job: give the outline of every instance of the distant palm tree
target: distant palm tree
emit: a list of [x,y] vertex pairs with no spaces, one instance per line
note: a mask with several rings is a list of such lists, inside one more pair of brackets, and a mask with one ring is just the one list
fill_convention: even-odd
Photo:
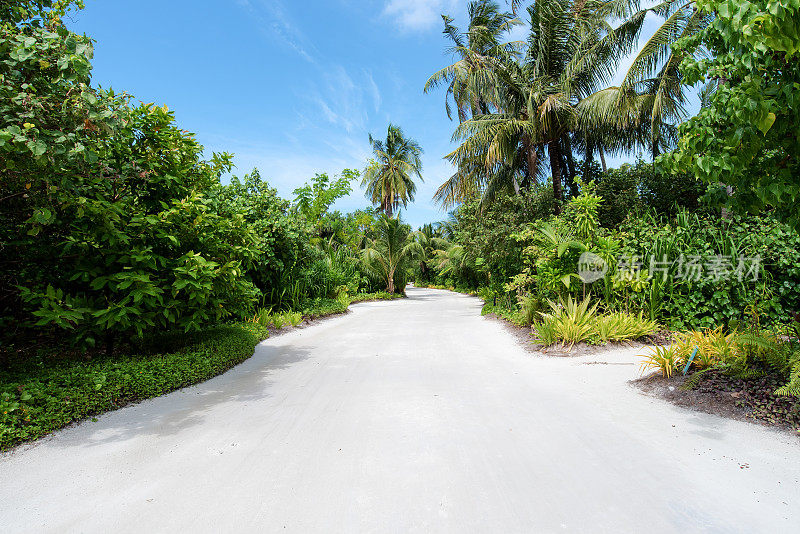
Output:
[[433,271],[430,266],[436,257],[439,250],[445,249],[450,246],[446,239],[442,238],[440,229],[429,223],[422,226],[415,234],[415,238],[422,248],[423,254],[419,259],[419,270],[422,281],[429,281]]
[[374,158],[368,165],[363,175],[362,186],[366,188],[366,196],[383,211],[389,218],[401,205],[405,207],[409,201],[413,202],[416,188],[413,178],[414,174],[422,181],[422,168],[421,155],[423,151],[417,142],[405,136],[402,130],[397,126],[389,123],[386,140],[375,140],[370,133],[369,140],[372,146]]
[[378,220],[375,230],[377,237],[363,250],[363,262],[367,267],[386,281],[387,286],[386,290],[390,293],[395,293],[395,280],[397,275],[402,273],[415,259],[425,254],[421,245],[416,241],[409,225],[402,223],[399,217],[395,218],[385,215]]

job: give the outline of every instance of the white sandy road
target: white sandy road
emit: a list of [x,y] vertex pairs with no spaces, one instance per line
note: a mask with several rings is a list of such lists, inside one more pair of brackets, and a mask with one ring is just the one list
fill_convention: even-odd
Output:
[[0,457],[0,532],[526,532],[800,532],[800,439],[750,424],[684,410],[646,396],[625,382],[637,374],[634,349],[568,359],[539,357],[523,350],[499,323],[479,317],[480,301],[454,293],[410,288],[407,300],[359,304],[347,315],[261,343],[254,357],[231,371],[204,384],[110,413]]

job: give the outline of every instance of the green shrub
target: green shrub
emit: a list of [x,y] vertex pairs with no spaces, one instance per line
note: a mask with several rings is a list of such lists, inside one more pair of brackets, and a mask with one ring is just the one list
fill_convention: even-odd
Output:
[[706,189],[705,185],[695,180],[693,176],[685,173],[669,173],[651,163],[640,160],[633,165],[624,164],[617,169],[610,169],[598,178],[597,192],[604,200],[599,212],[600,222],[603,227],[616,228],[630,215],[642,210],[653,210],[659,214],[672,217],[682,208],[696,210],[699,206],[699,202]]
[[702,373],[711,369],[716,369],[732,377],[743,379],[751,379],[769,375],[777,377],[786,384],[776,390],[774,394],[800,397],[800,347],[795,339],[786,340],[766,331],[753,330],[746,332],[725,332],[721,326],[715,329],[695,330],[676,334],[670,347],[653,347],[649,354],[643,355],[642,370],[657,369],[668,379],[677,369],[682,369],[689,363],[689,370],[694,371],[694,376],[687,385],[692,386]]
[[[255,347],[267,334],[264,328],[254,324],[222,326],[188,334],[178,333],[164,334],[143,342],[139,347],[140,355],[102,357],[89,361],[57,361],[29,359],[15,364],[8,370],[0,372],[0,449],[6,449],[20,442],[37,438],[81,419],[123,406],[127,403],[158,396],[174,390],[200,382],[225,371],[250,357]],[[169,352],[154,351],[154,347],[166,348]]]
[[276,330],[280,330],[287,323],[283,314],[278,313],[270,315],[270,323]]
[[684,362],[673,346],[657,346],[652,348],[650,353],[642,356],[643,360],[639,367],[642,373],[655,370],[661,372],[662,376],[669,378],[675,373]]
[[363,293],[350,297],[349,301],[351,304],[356,303],[369,301],[382,300],[392,300],[400,298],[403,298],[403,296],[398,294],[391,294],[385,291],[377,291],[379,292],[367,293]]
[[646,318],[640,313],[635,315],[627,313],[618,312],[614,312],[609,314],[597,316],[593,325],[596,336],[596,340],[601,343],[614,342],[635,339],[639,339],[655,333],[659,328],[657,323]]
[[[645,276],[651,256],[660,263],[664,257],[673,264],[666,273],[652,273],[654,278],[644,282],[642,287],[625,293],[615,288],[606,303],[613,307],[630,307],[647,311],[653,319],[660,319],[674,330],[697,329],[755,322],[766,324],[785,322],[789,317],[789,312],[800,309],[800,234],[769,216],[720,218],[682,211],[673,220],[651,215],[645,215],[626,221],[622,228],[624,239],[622,258],[640,258]],[[679,277],[681,255],[685,259],[698,258],[702,268],[716,257],[729,258],[731,272],[738,266],[737,257],[760,257],[758,280],[740,279],[732,274],[716,278],[705,272],[694,280],[687,276]]]
[[302,315],[312,319],[315,318],[347,312],[348,305],[336,299],[322,298],[318,298],[305,302],[302,308]]
[[658,330],[658,324],[641,316],[618,312],[605,315],[598,314],[597,310],[598,304],[591,305],[589,298],[579,301],[570,296],[559,304],[548,300],[551,310],[550,314],[540,312],[541,318],[533,327],[538,340],[544,345],[553,345],[559,343],[566,347],[570,347],[576,343],[585,342],[592,344],[602,344],[611,341],[620,341],[638,339],[654,333]]
[[294,327],[298,326],[303,320],[303,315],[299,312],[285,312],[283,315],[284,321]]

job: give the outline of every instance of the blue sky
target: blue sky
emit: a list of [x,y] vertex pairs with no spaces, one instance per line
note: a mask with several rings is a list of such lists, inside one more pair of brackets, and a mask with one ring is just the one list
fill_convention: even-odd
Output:
[[[402,216],[415,227],[447,216],[431,200],[434,191],[452,172],[442,157],[452,149],[450,140],[454,125],[445,115],[443,90],[426,95],[421,91],[428,76],[448,63],[440,13],[451,13],[462,26],[467,2],[452,0],[338,0],[294,2],[286,0],[136,0],[86,0],[86,9],[70,16],[69,28],[96,39],[93,83],[133,94],[140,101],[165,104],[175,112],[180,126],[195,133],[207,151],[234,152],[237,176],[256,168],[285,198],[317,172],[337,173],[344,168],[362,168],[370,153],[368,133],[384,137],[389,120],[399,125],[423,146],[424,183],[419,185],[416,201]],[[335,204],[345,212],[368,204],[356,183],[353,194]]]

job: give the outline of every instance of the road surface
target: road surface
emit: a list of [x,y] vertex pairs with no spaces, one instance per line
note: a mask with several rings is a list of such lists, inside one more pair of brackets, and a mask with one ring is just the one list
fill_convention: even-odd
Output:
[[351,313],[262,342],[251,359],[225,374],[200,385],[109,413],[0,456],[0,531],[5,532],[483,532],[502,533],[583,532],[797,532],[800,527],[800,438],[754,425],[689,411],[646,396],[626,382],[637,374],[635,348],[573,358],[544,357],[525,351],[500,323],[481,317],[479,300],[450,292],[410,288],[406,300],[358,304]]

